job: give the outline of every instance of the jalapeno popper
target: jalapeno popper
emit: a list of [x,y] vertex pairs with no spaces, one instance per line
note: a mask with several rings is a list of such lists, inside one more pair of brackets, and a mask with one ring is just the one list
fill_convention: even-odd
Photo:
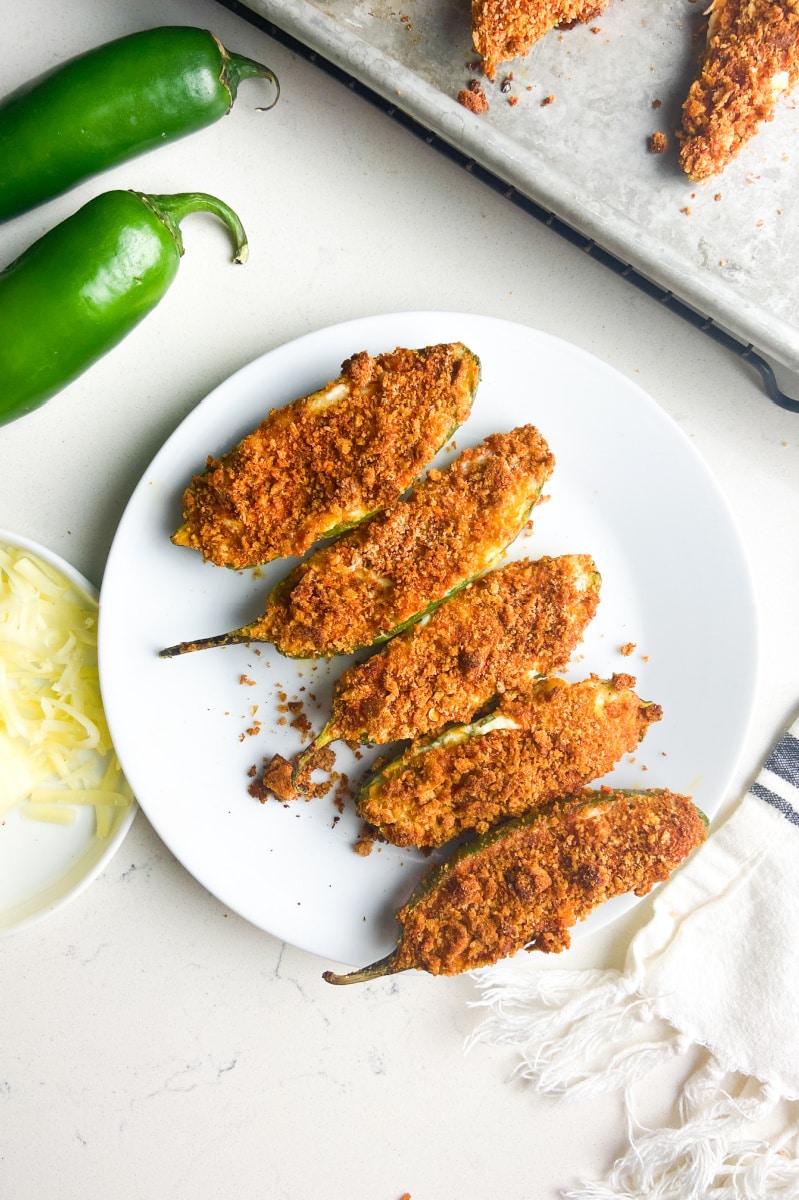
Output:
[[554,678],[537,681],[527,692],[505,695],[492,713],[469,724],[449,727],[439,734],[416,742],[372,777],[355,798],[358,813],[388,841],[400,846],[436,847],[470,829],[481,833],[500,820],[520,815],[605,775],[625,753],[634,750],[651,724],[663,715],[659,705],[642,701],[633,690],[634,678],[619,674],[607,682],[593,676],[577,684]]
[[707,36],[697,75],[683,104],[679,156],[680,165],[692,181],[699,181],[721,173],[765,123],[773,119],[778,105],[799,84],[799,10],[794,2],[783,4],[762,0],[714,0],[705,11],[708,16]]
[[569,947],[571,928],[605,900],[629,892],[644,896],[657,883],[665,880],[706,836],[707,820],[687,797],[664,790],[638,791],[585,790],[526,816],[501,824],[455,852],[446,862],[430,870],[396,916],[401,928],[399,944],[386,958],[349,974],[323,973],[326,981],[336,984],[361,982],[411,969],[423,970],[435,975],[453,975],[492,964],[523,949],[556,953]]
[[239,569],[265,563],[279,557],[302,556],[317,540],[341,533],[399,499],[468,416],[480,378],[480,361],[461,343],[435,345],[418,350],[400,348],[375,357],[361,351],[343,363],[340,376],[317,391],[272,410],[263,422],[220,459],[209,457],[204,472],[195,476],[183,494],[184,522],[171,538],[175,544],[200,550],[205,560]]
[[424,616],[466,583],[489,569],[523,528],[554,466],[554,457],[539,432],[531,424],[506,433],[493,434],[477,447],[466,450],[444,470],[431,470],[407,497],[326,547],[318,548],[269,593],[264,614],[252,623],[221,635],[178,644],[160,651],[166,657],[206,647],[256,641],[270,642],[286,656],[302,658],[327,657],[382,643]]
[[384,744],[397,740],[418,738],[451,722],[465,722],[496,695],[526,687],[536,677],[564,668],[597,609],[601,580],[593,559],[584,553],[511,562],[484,575],[444,603],[428,617],[388,643],[381,652],[345,671],[334,688],[330,720],[296,762],[298,773],[318,749],[337,739],[352,744]]
[[483,73],[493,81],[497,67],[502,63],[525,56],[539,39],[555,28],[568,29],[579,23],[588,23],[600,15],[609,0],[472,0],[471,10],[472,36],[475,48],[481,56]]

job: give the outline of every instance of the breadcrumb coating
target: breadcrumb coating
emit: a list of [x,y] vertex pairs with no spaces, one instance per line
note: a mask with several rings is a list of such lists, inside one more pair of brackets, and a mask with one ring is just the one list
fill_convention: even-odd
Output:
[[346,670],[337,683],[333,694],[332,715],[318,743],[339,739],[351,743],[382,743],[419,737],[452,722],[465,722],[497,694],[526,687],[534,677],[564,668],[599,605],[600,577],[590,555],[577,554],[512,562],[490,572],[449,599],[427,619],[389,642],[382,652]]
[[714,0],[711,6],[707,40],[701,60],[699,74],[690,89],[683,107],[679,163],[691,180],[698,181],[720,173],[755,133],[761,124],[773,118],[778,100],[794,87],[799,79],[799,0]]
[[484,74],[490,79],[494,80],[498,64],[526,55],[537,40],[553,28],[568,28],[578,23],[587,23],[602,14],[609,0],[472,0],[471,16],[474,47],[482,57]]
[[209,457],[203,474],[195,475],[183,495],[184,523],[171,539],[177,544],[199,550],[205,560],[239,569],[283,557],[302,555],[316,541],[347,528],[392,503],[418,478],[438,450],[468,416],[480,376],[480,361],[460,342],[414,350],[402,348],[374,357],[363,351],[343,362],[341,375],[318,391],[277,409],[221,459]]
[[437,847],[468,830],[483,832],[497,822],[520,815],[605,775],[624,754],[635,749],[651,724],[663,716],[659,705],[643,702],[633,690],[634,678],[619,674],[606,682],[594,676],[577,684],[554,678],[538,681],[525,692],[506,695],[491,714],[471,724],[450,727],[437,736],[418,741],[383,768],[363,787],[356,800],[358,813],[388,841],[399,846]]
[[245,629],[247,640],[271,641],[280,652],[295,657],[315,657],[345,654],[388,638],[476,576],[488,569],[521,530],[554,466],[554,458],[541,434],[531,424],[506,433],[491,434],[483,443],[465,451],[444,470],[433,469],[404,499],[301,562],[270,594],[263,617]]
[[391,972],[416,968],[435,974],[451,975],[489,965],[522,949],[559,952],[570,945],[570,929],[603,901],[628,892],[644,896],[657,883],[665,880],[706,836],[706,823],[688,797],[662,790],[634,793],[605,789],[598,791],[585,790],[528,817],[502,825],[435,870],[414,898],[396,915],[402,927],[401,942],[391,961]]
[[484,90],[477,81],[472,81],[469,87],[459,91],[457,97],[458,103],[472,112],[478,114],[488,111],[489,107],[489,102]]

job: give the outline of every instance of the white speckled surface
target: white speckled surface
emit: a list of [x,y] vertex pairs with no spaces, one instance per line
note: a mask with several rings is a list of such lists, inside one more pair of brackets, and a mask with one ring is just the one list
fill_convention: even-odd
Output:
[[[743,538],[758,593],[760,665],[754,715],[724,807],[729,810],[799,703],[799,550],[799,417],[769,403],[751,367],[593,261],[317,68],[211,0],[0,0],[4,42],[0,90],[10,89],[92,44],[161,23],[212,27],[228,46],[269,63],[281,77],[282,99],[272,114],[256,112],[262,93],[254,81],[243,88],[231,116],[186,140],[137,159],[0,228],[2,264],[101,189],[124,186],[165,193],[199,187],[219,195],[238,210],[251,238],[248,264],[232,267],[224,234],[209,217],[186,221],[184,258],[170,294],[124,343],[40,410],[0,430],[0,524],[59,552],[99,588],[112,540],[130,495],[164,441],[215,386],[265,352],[337,322],[392,311],[465,309],[551,333],[597,356],[642,387],[689,438],[719,483]],[[512,1077],[517,1055],[509,1048],[463,1047],[481,1017],[470,978],[436,979],[414,973],[357,988],[333,989],[320,978],[327,962],[279,941],[231,912],[179,864],[141,809],[120,851],[87,892],[45,921],[2,941],[0,960],[0,1198],[8,1200],[395,1200],[557,1200],[583,1178],[602,1179],[626,1142],[621,1096],[566,1105],[546,1101]],[[620,967],[633,933],[652,911],[647,900],[616,923],[578,941],[565,955],[529,957],[528,969]],[[691,1056],[680,1055],[645,1079],[634,1099],[642,1126],[672,1121]],[[784,997],[786,1020],[795,1020],[795,996]]]
[[[475,117],[456,102],[470,75],[467,64],[477,59],[471,44],[468,0],[247,0],[247,7],[268,18],[381,94],[460,150],[743,341],[792,371],[799,370],[799,211],[798,190],[799,122],[795,101],[787,100],[719,179],[691,185],[676,163],[676,131],[698,51],[703,6],[686,0],[613,0],[597,22],[541,38],[527,57],[499,69],[494,84],[484,81],[490,111]],[[662,156],[648,152],[648,139],[656,129],[668,133],[669,149]],[[514,108],[499,86],[511,71]]]

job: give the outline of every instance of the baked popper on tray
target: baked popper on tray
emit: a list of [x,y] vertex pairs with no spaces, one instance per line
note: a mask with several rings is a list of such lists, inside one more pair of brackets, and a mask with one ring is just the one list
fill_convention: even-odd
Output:
[[316,541],[339,534],[396,501],[421,474],[437,452],[469,416],[480,377],[480,361],[461,343],[435,345],[416,350],[401,348],[373,357],[362,351],[344,362],[340,376],[319,390],[271,411],[263,422],[220,459],[209,457],[204,472],[194,476],[183,495],[183,522],[171,538],[175,544],[199,550],[207,561],[239,569],[305,553]]
[[523,817],[500,824],[454,852],[445,863],[431,868],[396,916],[401,929],[397,948],[379,962],[346,974],[325,971],[325,981],[335,984],[353,984],[415,968],[436,975],[453,975],[493,964],[521,950],[558,952],[570,946],[570,929],[605,900],[629,892],[644,896],[657,883],[665,880],[706,836],[707,820],[687,797],[664,790],[624,791],[608,789],[586,790],[551,803]]
[[608,0],[472,0],[471,16],[474,47],[482,57],[484,75],[493,80],[500,64],[526,55],[537,40],[554,28],[566,28],[595,19],[607,6]]
[[641,700],[633,690],[634,678],[620,674],[607,681],[593,677],[575,684],[554,677],[537,681],[526,692],[506,694],[489,714],[467,724],[448,726],[438,734],[416,741],[375,773],[357,793],[356,812],[387,841],[398,846],[437,847],[468,831],[485,832],[490,826],[572,792],[608,773],[625,753],[634,751],[652,723],[662,718],[661,706]]
[[311,658],[345,654],[384,642],[431,611],[454,592],[491,567],[522,529],[554,467],[554,457],[537,428],[527,424],[508,433],[493,433],[480,444],[463,452],[444,469],[431,469],[408,496],[331,543],[315,550],[270,591],[262,617],[233,631],[175,645],[160,651],[165,658],[208,647],[250,642],[269,642],[286,657]]
[[700,61],[699,73],[683,105],[679,162],[690,179],[697,181],[719,174],[754,135],[762,123],[773,119],[778,100],[794,88],[799,78],[799,0],[713,0],[710,8],[706,43]]

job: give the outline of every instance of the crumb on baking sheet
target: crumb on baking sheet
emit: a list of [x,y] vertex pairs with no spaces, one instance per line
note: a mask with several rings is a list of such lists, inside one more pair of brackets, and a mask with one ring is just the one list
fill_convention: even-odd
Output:
[[487,111],[489,108],[489,103],[484,90],[477,79],[472,79],[467,88],[461,90],[458,94],[457,99],[460,104],[468,110],[477,114]]
[[636,648],[636,643],[632,642],[628,642],[623,644],[620,648],[620,652],[623,656],[627,657],[631,655]]
[[657,130],[650,135],[649,142],[649,149],[651,153],[656,154],[664,153],[668,147],[668,139],[666,134],[662,130]]
[[544,98],[541,102],[542,107],[550,105],[554,103],[555,99],[554,94],[550,94]]

